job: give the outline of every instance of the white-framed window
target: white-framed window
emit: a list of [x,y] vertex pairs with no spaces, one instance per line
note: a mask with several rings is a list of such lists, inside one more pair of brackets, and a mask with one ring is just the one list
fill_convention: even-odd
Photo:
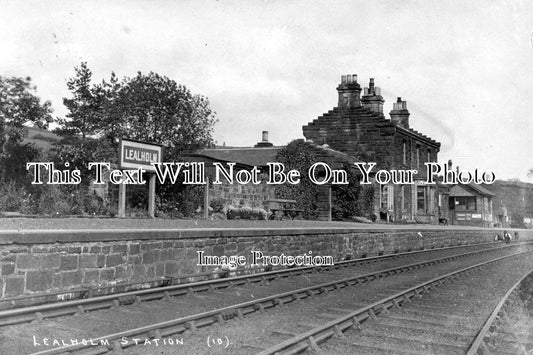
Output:
[[421,168],[420,167],[420,147],[421,146],[417,145],[416,150],[416,159],[417,169]]
[[393,211],[394,201],[394,186],[392,185],[388,185],[382,184],[384,185],[380,185],[380,208],[385,209],[389,211]]
[[403,141],[402,147],[403,151],[403,164],[406,165],[407,163],[407,145],[406,141]]

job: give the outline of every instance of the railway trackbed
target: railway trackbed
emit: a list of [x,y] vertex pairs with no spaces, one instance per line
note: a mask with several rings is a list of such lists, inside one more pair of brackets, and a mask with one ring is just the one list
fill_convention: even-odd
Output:
[[[178,353],[200,353],[195,346],[205,346],[205,332],[225,331],[232,353],[248,354],[264,350],[273,339],[286,338],[304,332],[310,326],[323,323],[341,310],[353,309],[354,305],[362,306],[371,304],[384,295],[388,297],[408,288],[415,287],[422,280],[430,280],[437,275],[443,275],[471,265],[516,254],[514,248],[523,249],[527,247],[523,244],[507,248],[488,249],[414,263],[341,279],[297,289],[293,285],[292,290],[273,294],[267,291],[268,296],[260,298],[248,295],[239,286],[224,291],[210,290],[202,296],[196,292],[189,292],[189,297],[180,297],[180,303],[167,302],[161,305],[167,316],[183,313],[183,309],[190,310],[189,315],[149,324],[131,330],[131,325],[142,318],[145,323],[150,323],[150,315],[158,312],[144,301],[128,312],[133,316],[129,320],[120,322],[114,329],[130,329],[101,336],[103,329],[111,329],[106,323],[112,321],[114,317],[82,315],[51,324],[52,320],[33,324],[32,332],[39,333],[36,345],[25,348],[41,354],[56,354],[66,352],[78,352],[101,353],[109,351],[116,352],[123,348],[134,353],[144,354],[155,353],[177,353],[175,348],[166,349],[158,347],[130,348],[134,344],[123,339],[165,339],[174,335],[186,336],[185,344],[180,344],[181,349]],[[64,347],[42,345],[43,337],[63,339],[91,339],[90,343]],[[302,319],[323,309],[322,320],[308,320]],[[9,326],[3,336],[21,336],[21,332]],[[81,335],[74,326],[76,322],[85,324]],[[372,307],[369,314],[377,316],[382,312]],[[240,291],[247,301],[239,303],[237,295]],[[224,306],[226,295],[233,301]],[[287,283],[295,285],[295,278],[290,278]],[[243,335],[249,334],[250,339],[245,341]],[[272,287],[263,287],[268,291],[272,291]],[[365,287],[349,287],[361,284]],[[52,335],[47,335],[49,326]],[[318,273],[321,277],[330,275]],[[261,312],[266,309],[273,309],[268,312]],[[289,307],[284,306],[290,303],[295,303]],[[203,306],[206,310],[198,311]],[[269,339],[264,339],[265,333]]]
[[[308,286],[314,283],[323,283],[325,279],[333,277],[342,278],[348,275],[360,275],[381,269],[387,269],[405,264],[405,260],[409,258],[410,263],[427,260],[434,255],[451,256],[470,250],[474,252],[480,251],[484,252],[502,248],[501,243],[483,243],[456,247],[448,247],[394,254],[342,261],[332,266],[312,267],[288,268],[249,274],[228,278],[223,278],[136,290],[61,302],[50,302],[33,306],[4,309],[0,311],[0,326],[31,322],[35,320],[39,321],[44,319],[72,315],[144,302],[163,299],[208,291],[229,289],[228,288],[258,284],[264,285],[276,280],[281,280],[304,275],[304,280],[298,280],[301,287],[306,281]],[[70,291],[64,291],[56,294],[64,294]],[[298,281],[294,284],[298,287]]]
[[[276,354],[295,354],[304,352],[321,351],[326,354],[456,354],[467,353],[472,346],[495,302],[499,303],[497,295],[505,292],[509,283],[509,270],[520,268],[522,273],[528,273],[533,266],[530,251],[516,254],[519,258],[504,257],[481,263],[423,282],[351,312],[346,313],[326,323],[274,345],[258,353],[259,355]],[[501,265],[495,268],[496,263]]]
[[484,354],[531,354],[533,351],[533,309],[532,305],[533,297],[533,268],[511,287],[496,306],[485,322],[483,326],[470,346],[467,355]]

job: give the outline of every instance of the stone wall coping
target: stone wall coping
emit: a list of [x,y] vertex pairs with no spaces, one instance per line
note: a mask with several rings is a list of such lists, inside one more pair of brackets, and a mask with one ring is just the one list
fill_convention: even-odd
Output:
[[[433,226],[427,225],[414,227],[410,225],[406,226],[390,225],[378,226],[370,225],[368,226],[346,227],[326,227],[264,228],[201,228],[179,229],[128,229],[68,230],[10,230],[0,231],[0,245],[13,244],[35,244],[68,243],[104,242],[117,241],[169,240],[184,239],[234,237],[254,237],[300,235],[362,233],[390,233],[413,232],[450,231],[486,231],[499,232],[505,229],[468,227],[462,226]],[[508,227],[507,231],[514,231]]]

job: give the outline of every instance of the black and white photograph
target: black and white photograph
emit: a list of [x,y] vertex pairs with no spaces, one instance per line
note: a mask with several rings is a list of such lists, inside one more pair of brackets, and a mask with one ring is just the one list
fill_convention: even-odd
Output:
[[0,0],[0,355],[105,354],[149,355],[200,354],[401,354],[533,355],[533,3],[525,0],[406,0],[311,0],[108,0]]

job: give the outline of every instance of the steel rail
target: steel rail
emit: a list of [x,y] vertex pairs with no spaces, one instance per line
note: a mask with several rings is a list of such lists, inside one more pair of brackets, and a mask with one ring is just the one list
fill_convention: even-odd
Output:
[[343,332],[352,327],[358,328],[363,320],[374,319],[379,313],[389,313],[389,308],[399,308],[402,303],[407,302],[412,302],[410,298],[417,297],[429,290],[456,278],[462,274],[473,272],[474,270],[511,257],[533,252],[533,250],[529,250],[501,257],[467,267],[429,280],[364,307],[358,309],[350,313],[328,322],[323,325],[312,329],[262,351],[256,355],[287,354],[296,354],[310,348],[316,351],[320,350],[318,343],[328,339],[333,336],[344,337]]
[[[136,337],[159,338],[189,330],[193,330],[216,323],[224,324],[227,319],[240,318],[247,314],[279,306],[295,301],[362,283],[430,265],[433,265],[478,254],[484,254],[492,251],[501,250],[503,248],[491,248],[422,262],[411,264],[338,280],[282,293],[201,313],[141,327],[92,339],[96,343],[103,341],[113,342],[111,350],[117,351],[121,348],[135,345],[119,343],[123,337]],[[93,343],[72,345],[48,349],[31,355],[46,355],[67,353],[88,348],[95,348]],[[98,353],[102,353],[106,349],[100,349]],[[519,255],[514,253],[509,256]]]
[[[168,276],[139,282],[131,282],[95,287],[81,287],[46,293],[16,296],[0,299],[0,304],[23,302],[32,299],[45,299],[45,303],[60,302],[64,302],[75,299],[83,299],[99,297],[112,294],[116,294],[130,292],[137,290],[152,288],[157,288],[181,284],[192,284],[198,281],[181,282],[184,280],[203,278],[207,279],[228,274],[228,271],[215,271],[193,274],[185,274],[172,277]],[[355,264],[401,258],[423,253],[468,247],[473,247],[487,245],[497,245],[501,242],[482,242],[484,243],[462,244],[447,247],[433,248],[428,248],[412,251],[345,260],[336,262],[333,266],[309,266],[294,268],[290,268],[290,270],[307,270],[316,269],[320,271],[323,269],[327,271],[331,268],[345,267]],[[249,275],[275,271],[282,273],[287,271],[288,268],[280,267],[275,267],[271,270],[267,271],[261,271],[261,267],[254,269],[238,269],[234,271],[238,276],[243,275]],[[106,292],[110,289],[125,289],[123,291]],[[146,284],[150,285],[155,284],[155,286],[145,287]],[[35,302],[33,305],[43,304]],[[57,299],[47,302],[55,297]],[[10,309],[18,308],[16,305]],[[77,293],[77,297],[72,295]]]
[[[114,294],[84,299],[59,302],[0,311],[0,326],[30,322],[35,320],[39,321],[48,318],[78,314],[92,311],[125,305],[129,305],[146,301],[162,299],[199,292],[261,282],[268,282],[279,278],[293,276],[311,272],[317,272],[315,267],[303,267],[301,268],[289,268],[273,271],[239,276],[228,278],[210,280],[191,283],[130,291],[125,293]],[[489,248],[442,258],[436,260],[448,261],[460,257],[465,257],[482,253],[517,247],[517,244],[496,248]],[[343,267],[347,267],[354,263],[366,263],[380,261],[379,257],[372,257],[363,259],[347,260],[334,265],[325,267],[325,270],[337,269]],[[379,271],[375,273],[365,275],[366,278],[378,277],[372,275],[378,275],[390,272],[394,273],[403,268],[414,268],[436,262],[432,260]],[[337,282],[332,280],[331,285]],[[429,249],[433,252],[437,249]],[[408,256],[403,253],[402,257]]]
[[511,295],[520,285],[526,278],[533,275],[533,269],[531,269],[518,281],[510,288],[502,298],[486,321],[467,351],[467,355],[474,355],[479,353],[484,354],[491,354],[490,350],[487,348],[485,339],[490,336],[495,322],[505,304],[509,302],[509,298]]

